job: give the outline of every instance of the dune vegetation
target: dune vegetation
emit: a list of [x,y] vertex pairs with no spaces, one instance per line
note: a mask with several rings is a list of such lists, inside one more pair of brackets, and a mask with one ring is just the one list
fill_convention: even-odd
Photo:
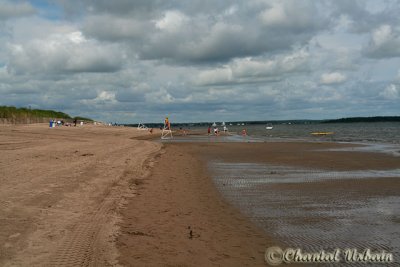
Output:
[[72,117],[65,113],[57,111],[51,110],[34,109],[24,108],[17,108],[13,106],[0,106],[0,123],[13,124],[21,124],[38,123],[47,122],[51,119],[58,119],[62,120],[71,121],[76,118],[77,120],[92,121],[92,120],[88,118],[78,117]]

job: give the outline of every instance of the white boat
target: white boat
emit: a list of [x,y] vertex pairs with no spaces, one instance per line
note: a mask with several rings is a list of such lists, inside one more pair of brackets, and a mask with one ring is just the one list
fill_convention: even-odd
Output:
[[214,127],[218,126],[217,125],[215,122],[211,125]]
[[272,130],[273,128],[272,124],[268,124],[266,127],[267,130]]

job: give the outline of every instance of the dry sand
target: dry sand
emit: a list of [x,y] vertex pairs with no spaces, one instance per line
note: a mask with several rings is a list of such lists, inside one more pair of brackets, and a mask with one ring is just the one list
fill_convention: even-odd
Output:
[[119,219],[118,211],[125,201],[136,189],[135,179],[144,176],[147,172],[149,156],[160,150],[160,144],[131,138],[149,133],[131,128],[95,126],[49,128],[44,124],[24,126],[0,126],[0,247],[0,266],[103,266],[115,265],[118,254],[114,242],[117,232],[116,224]]

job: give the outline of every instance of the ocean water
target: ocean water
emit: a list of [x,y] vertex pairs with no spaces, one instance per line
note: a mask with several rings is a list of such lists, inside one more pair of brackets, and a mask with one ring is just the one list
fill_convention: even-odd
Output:
[[[264,140],[273,140],[286,139],[312,141],[325,141],[348,142],[379,143],[396,144],[400,144],[400,122],[378,122],[376,123],[324,123],[302,124],[274,124],[272,130],[266,130],[266,125],[246,125],[242,126],[232,125],[233,126],[227,125],[229,132],[241,135],[242,130],[246,128],[247,134],[251,137],[260,138]],[[314,136],[310,134],[314,132],[333,132],[333,135],[319,136]]]

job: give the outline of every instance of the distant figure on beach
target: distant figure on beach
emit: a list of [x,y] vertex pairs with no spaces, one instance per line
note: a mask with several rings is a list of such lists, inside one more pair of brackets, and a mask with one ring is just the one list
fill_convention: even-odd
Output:
[[170,123],[168,117],[166,117],[164,123],[164,129],[169,130],[170,130]]
[[242,132],[242,136],[247,136],[247,134],[246,129],[243,129]]
[[218,135],[219,134],[219,130],[216,126],[216,128],[214,128],[214,135]]
[[76,127],[77,123],[77,119],[75,118],[73,122],[74,122],[74,126]]
[[223,131],[226,133],[228,130],[226,126],[224,124],[223,129]]
[[208,126],[208,135],[212,134],[211,133],[211,126]]

